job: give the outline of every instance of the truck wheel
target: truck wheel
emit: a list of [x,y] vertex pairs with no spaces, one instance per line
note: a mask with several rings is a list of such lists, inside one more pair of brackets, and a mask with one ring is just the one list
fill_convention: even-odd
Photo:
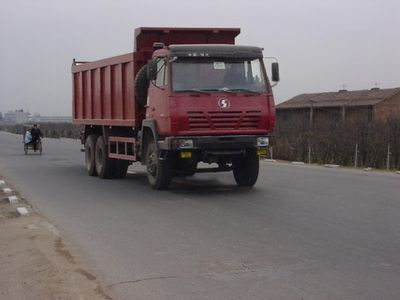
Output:
[[120,179],[125,178],[129,164],[129,162],[124,160],[116,160],[115,163],[114,174],[114,178],[116,178]]
[[95,157],[95,155],[96,135],[90,135],[86,138],[85,145],[85,163],[86,169],[89,175],[92,176],[96,176],[97,174],[96,170]]
[[148,90],[150,81],[147,78],[147,65],[144,65],[138,72],[135,79],[134,89],[135,93],[135,98],[138,103],[142,106],[145,106],[147,103]]
[[97,139],[95,149],[95,159],[96,171],[99,177],[102,178],[112,178],[112,177],[114,173],[115,164],[115,160],[111,159],[108,157],[108,153],[106,145],[102,136],[99,136]]
[[145,160],[146,162],[147,175],[148,181],[150,185],[153,189],[160,190],[165,190],[169,189],[170,184],[172,175],[172,171],[171,162],[168,160],[160,160],[158,152],[154,141],[151,141],[147,148]]
[[237,160],[233,162],[233,174],[237,185],[242,186],[246,186],[250,187],[254,185],[258,179],[259,167],[259,159],[254,150],[249,152],[247,152],[246,156]]

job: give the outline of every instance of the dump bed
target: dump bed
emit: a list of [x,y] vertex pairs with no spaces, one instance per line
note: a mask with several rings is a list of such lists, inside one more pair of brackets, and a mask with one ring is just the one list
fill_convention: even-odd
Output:
[[134,61],[132,53],[105,59],[93,62],[80,64],[75,62],[72,68],[73,78],[73,118],[75,123],[79,123],[97,125],[134,126],[136,117],[135,114],[136,110],[135,106],[133,88],[134,69],[133,65]]
[[79,62],[74,60],[72,65],[73,85],[73,122],[77,124],[139,127],[145,115],[144,108],[135,101],[134,88],[134,78],[139,69],[151,58],[154,42],[161,42],[166,45],[175,44],[234,44],[235,38],[241,31],[236,28],[142,28],[135,29],[135,39],[134,48],[135,52],[91,62]]

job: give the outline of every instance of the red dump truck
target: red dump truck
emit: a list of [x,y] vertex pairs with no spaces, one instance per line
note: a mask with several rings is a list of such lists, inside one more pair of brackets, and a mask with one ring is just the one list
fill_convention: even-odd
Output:
[[[233,171],[234,179],[239,186],[252,186],[257,182],[259,167],[259,155],[266,155],[275,121],[275,110],[271,85],[264,66],[262,49],[258,47],[235,45],[235,38],[241,31],[237,28],[136,28],[134,52],[91,62],[81,62],[74,59],[72,64],[73,98],[73,123],[85,125],[81,136],[85,151],[85,163],[88,175],[103,178],[124,178],[130,163],[139,162],[146,166],[148,182],[153,189],[168,189],[173,176],[190,176],[198,172]],[[272,81],[276,83],[279,79],[278,63],[272,64]],[[201,161],[206,167],[197,167]]]

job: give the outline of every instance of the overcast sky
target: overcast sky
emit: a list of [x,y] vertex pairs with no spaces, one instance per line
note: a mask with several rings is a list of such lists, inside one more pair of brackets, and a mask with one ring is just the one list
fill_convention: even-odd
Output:
[[377,83],[380,88],[400,87],[400,0],[330,0],[276,1],[260,0],[232,1],[220,0],[186,1],[83,0],[0,0],[0,111],[4,112],[20,108],[44,115],[71,115],[71,79],[70,68],[73,57],[82,60],[93,60],[133,51],[134,28],[143,26],[216,27],[241,27],[241,33],[237,39],[237,44],[260,46],[264,48],[264,56],[277,56],[280,62],[281,82],[274,89],[276,104],[284,101],[298,94],[323,91],[337,91],[345,85],[348,90],[369,89]]

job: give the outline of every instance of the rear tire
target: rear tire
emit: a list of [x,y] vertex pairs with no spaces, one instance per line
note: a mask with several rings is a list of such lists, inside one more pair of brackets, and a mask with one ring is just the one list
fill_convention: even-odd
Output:
[[86,138],[85,147],[85,165],[89,176],[97,176],[96,166],[95,159],[95,149],[97,136],[95,135],[90,135]]
[[152,141],[148,144],[145,158],[146,164],[148,182],[153,189],[160,190],[165,190],[169,189],[171,181],[172,173],[171,161],[167,159],[163,160],[159,160],[159,153],[157,149],[154,141]]
[[102,136],[99,136],[97,139],[95,149],[95,160],[96,170],[98,177],[103,178],[112,178],[114,173],[115,165],[115,160],[109,158],[108,156],[108,152],[107,147]]
[[254,149],[250,150],[252,151],[248,151],[244,157],[237,160],[233,162],[233,174],[237,185],[241,186],[245,186],[249,187],[254,186],[258,178],[259,170],[259,159]]

